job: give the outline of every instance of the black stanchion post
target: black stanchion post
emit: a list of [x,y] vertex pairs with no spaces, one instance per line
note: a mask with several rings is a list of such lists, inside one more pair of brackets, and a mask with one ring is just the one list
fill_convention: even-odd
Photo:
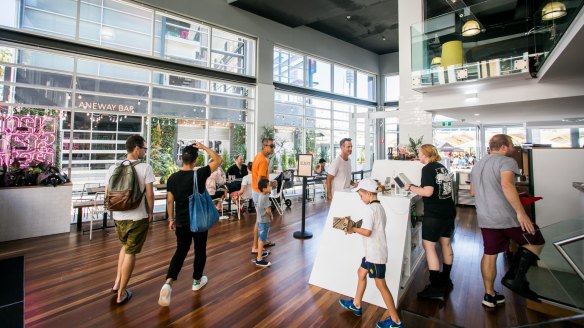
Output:
[[307,239],[312,238],[313,234],[310,232],[305,231],[305,213],[307,186],[307,177],[303,177],[302,190],[302,206],[301,231],[297,231],[293,233],[293,237],[299,239]]

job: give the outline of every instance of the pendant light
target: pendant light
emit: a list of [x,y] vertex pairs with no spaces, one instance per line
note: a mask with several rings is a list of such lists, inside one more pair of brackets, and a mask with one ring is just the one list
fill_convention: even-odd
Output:
[[473,36],[479,34],[481,31],[479,23],[475,20],[469,20],[463,25],[462,30],[462,35],[466,37]]
[[557,1],[553,1],[548,3],[543,7],[542,12],[542,20],[546,21],[555,19],[560,18],[566,15],[567,14],[566,5],[561,2]]

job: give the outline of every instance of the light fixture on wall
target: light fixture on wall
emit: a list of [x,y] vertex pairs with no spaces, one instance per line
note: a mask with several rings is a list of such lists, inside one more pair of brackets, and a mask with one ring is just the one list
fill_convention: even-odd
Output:
[[475,20],[470,20],[466,21],[462,28],[462,35],[466,37],[473,36],[478,34],[482,31],[481,30],[479,23]]
[[543,7],[542,12],[542,20],[546,21],[548,20],[552,20],[563,17],[567,14],[566,5],[561,2],[557,1],[553,1],[548,3]]

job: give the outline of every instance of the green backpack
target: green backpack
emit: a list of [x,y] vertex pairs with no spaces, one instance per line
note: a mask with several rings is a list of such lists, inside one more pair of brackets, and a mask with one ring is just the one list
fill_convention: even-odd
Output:
[[[137,208],[140,204],[144,195],[145,190],[140,190],[138,178],[136,173],[135,166],[143,162],[137,161],[132,162],[128,160],[124,160],[117,166],[109,180],[105,202],[106,207],[108,211],[122,211],[131,210]],[[126,161],[130,165],[123,165]]]

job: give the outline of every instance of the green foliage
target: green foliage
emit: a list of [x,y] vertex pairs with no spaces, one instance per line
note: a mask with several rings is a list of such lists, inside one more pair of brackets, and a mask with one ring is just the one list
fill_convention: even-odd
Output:
[[277,170],[279,165],[279,162],[277,156],[273,156],[271,160],[272,170],[273,172],[273,170]]
[[233,150],[233,154],[238,154],[242,155],[244,160],[247,159],[246,134],[246,129],[245,125],[235,125],[234,127],[232,140]]
[[412,137],[409,137],[409,145],[407,146],[408,150],[408,151],[414,158],[418,158],[418,154],[419,148],[422,144],[423,140],[423,136],[422,136],[417,139],[413,139]]
[[150,163],[153,169],[155,176],[160,176],[161,183],[165,182],[171,174],[179,170],[179,168],[176,164],[176,160],[174,156],[175,150],[174,152],[177,124],[175,119],[157,118],[153,118],[151,126]]
[[227,169],[234,164],[234,160],[230,157],[228,152],[226,151],[224,151],[222,155],[222,161],[223,159],[222,167],[225,173],[226,171],[227,173]]
[[262,132],[260,136],[260,141],[264,139],[269,138],[275,139],[275,135],[277,132],[277,131],[273,125],[267,125],[262,127]]
[[321,158],[325,159],[330,164],[329,151],[330,146],[325,144],[321,144],[319,147],[318,156],[317,161],[321,159]]
[[287,150],[284,150],[281,156],[281,162],[282,170],[284,170],[288,169],[289,162],[288,155],[286,151]]
[[197,158],[195,166],[197,167],[201,167],[205,165],[205,158],[203,154],[199,153],[198,158]]
[[291,168],[296,168],[297,164],[296,158],[296,154],[293,154],[289,157],[288,162],[288,167]]
[[306,139],[305,137],[306,145],[306,153],[314,154],[316,150],[316,134],[314,130],[307,130],[306,133]]

